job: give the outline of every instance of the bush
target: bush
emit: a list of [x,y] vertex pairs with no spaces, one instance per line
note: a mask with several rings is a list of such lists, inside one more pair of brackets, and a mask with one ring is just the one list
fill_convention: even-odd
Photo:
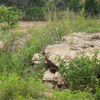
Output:
[[96,15],[100,13],[100,4],[98,2],[100,1],[96,0],[86,0],[85,3],[85,10],[87,15],[93,15],[91,16]]
[[2,73],[0,77],[0,100],[12,100],[10,99],[15,100],[24,100],[22,99],[26,100],[32,98],[32,99],[41,98],[39,97],[44,98],[45,96],[45,90],[47,87],[46,85],[42,85],[42,81],[39,79],[35,78],[35,76],[33,77],[27,77],[23,79],[17,74],[16,73],[12,73],[6,74],[7,73]]
[[83,90],[87,87],[95,88],[99,83],[98,75],[100,70],[100,60],[98,60],[97,56],[98,52],[97,49],[94,53],[94,55],[91,60],[88,56],[86,56],[76,57],[72,60],[68,62],[68,66],[65,65],[63,60],[61,60],[60,65],[59,64],[61,74],[63,75],[66,81],[67,83],[68,81],[69,87],[73,90]]
[[[99,86],[96,87],[95,100],[100,100],[100,84],[99,82]],[[99,81],[100,83],[100,80]]]

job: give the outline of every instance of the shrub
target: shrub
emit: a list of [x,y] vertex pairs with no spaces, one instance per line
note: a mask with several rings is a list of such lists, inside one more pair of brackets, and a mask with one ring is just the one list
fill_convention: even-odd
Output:
[[[15,7],[6,7],[3,5],[1,6],[0,7],[0,13],[1,11],[0,17],[0,21],[5,22],[7,22],[7,27],[8,25],[7,29],[13,28],[16,24],[17,26],[18,20],[21,16],[22,15],[22,11],[20,8],[20,11],[17,7],[13,6]],[[4,26],[1,28],[5,30],[5,28],[3,28]]]
[[100,5],[98,0],[91,0],[93,1],[89,0],[86,0],[85,3],[85,10],[87,15],[93,15],[91,16],[99,14],[100,12]]
[[98,52],[97,49],[94,53],[94,55],[91,60],[88,56],[86,56],[76,57],[72,60],[68,62],[68,66],[65,65],[63,60],[62,59],[59,65],[60,69],[61,70],[59,70],[64,77],[67,82],[68,82],[69,86],[72,90],[84,90],[84,88],[88,87],[95,88],[95,86],[99,84],[99,80],[97,76],[98,76],[98,72],[100,71],[100,60],[98,60],[97,56]]
[[[100,84],[99,82],[99,86],[96,86],[96,91],[95,96],[95,100],[100,100]],[[100,82],[100,78],[99,81]]]
[[0,77],[0,99],[3,100],[12,100],[10,99],[15,100],[17,100],[21,98],[24,98],[20,100],[24,100],[23,99],[25,100],[31,98],[33,99],[40,98],[40,97],[43,98],[45,97],[45,90],[47,87],[46,85],[42,85],[42,81],[39,79],[35,78],[35,76],[33,77],[27,77],[23,79],[17,74],[16,73],[12,73],[6,74],[6,72],[4,73],[2,73]]

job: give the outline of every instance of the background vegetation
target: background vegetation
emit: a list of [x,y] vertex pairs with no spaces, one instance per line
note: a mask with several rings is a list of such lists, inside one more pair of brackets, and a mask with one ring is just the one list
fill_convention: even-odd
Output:
[[[70,10],[75,12],[76,13],[77,13],[82,9],[84,8],[85,10],[86,16],[92,16],[99,15],[100,13],[100,0],[6,0],[4,1],[0,0],[0,5],[5,5],[6,7],[10,6],[8,7],[17,6],[18,8],[22,8],[23,10],[23,17],[19,20],[47,20],[46,16],[51,12],[58,11],[62,11],[63,9],[63,11],[67,9],[71,9]],[[46,15],[45,15],[46,13],[44,12],[48,12],[48,14]]]

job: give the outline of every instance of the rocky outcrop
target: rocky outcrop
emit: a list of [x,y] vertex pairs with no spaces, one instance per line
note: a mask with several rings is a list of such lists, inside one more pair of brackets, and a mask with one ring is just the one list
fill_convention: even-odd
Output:
[[[56,88],[60,87],[64,85],[64,80],[59,72],[55,71],[54,73],[54,68],[52,69],[51,67],[47,69],[44,73],[43,79],[43,83],[49,83],[52,90],[53,89],[58,89]],[[40,53],[35,53],[32,58],[31,61],[31,63],[35,66],[39,65],[42,61],[43,64],[42,60],[44,61],[45,62],[43,63],[47,63],[44,58],[42,54]],[[41,60],[41,56],[42,58]],[[46,68],[46,67],[45,66],[45,68]],[[52,72],[52,70],[53,70],[53,71]]]
[[[66,65],[68,61],[72,59],[76,56],[79,56],[84,54],[90,57],[91,58],[92,58],[94,54],[93,55],[94,49],[96,49],[100,50],[100,33],[91,34],[85,33],[74,33],[69,35],[67,35],[62,37],[62,43],[58,44],[50,45],[45,48],[43,52],[43,53],[45,57],[45,59],[47,63],[47,69],[50,69],[46,71],[43,78],[43,81],[49,81],[56,82],[58,86],[60,85],[61,87],[64,83],[65,85],[63,78],[62,78],[60,73],[57,72],[59,68],[59,60],[58,62],[57,57],[61,57],[59,58],[62,59],[66,62]],[[100,59],[100,53],[98,53],[98,59]]]
[[[93,55],[94,49],[96,49],[100,50],[100,33],[91,34],[83,33],[74,33],[70,35],[69,34],[65,36],[62,37],[63,42],[60,44],[56,44],[47,46],[44,50],[43,53],[47,62],[48,66],[48,68],[54,69],[55,71],[55,67],[57,71],[59,65],[59,61],[56,59],[58,56],[66,62],[67,62],[72,59],[76,56],[79,55],[84,54],[90,57],[90,59]],[[98,58],[100,58],[100,52],[98,55]]]
[[[43,52],[43,53],[47,62],[48,65],[48,68],[50,68],[50,69],[55,69],[55,72],[57,70],[57,66],[59,66],[59,63],[57,59],[59,55],[61,57],[61,59],[64,59],[65,60],[68,61],[68,60],[71,60],[74,57],[70,55],[72,54],[72,51],[70,52],[70,46],[68,44],[55,44],[55,45],[50,45],[46,47]],[[73,52],[74,53],[74,52]],[[69,54],[70,53],[70,54]]]
[[[59,44],[50,45],[46,46],[44,50],[43,51],[44,56],[46,61],[45,61],[47,66],[46,67],[46,71],[44,72],[43,81],[44,82],[48,82],[52,83],[52,88],[57,87],[57,89],[60,85],[60,87],[65,86],[66,86],[66,83],[65,83],[63,78],[60,73],[58,73],[59,66],[59,62],[57,58],[63,59],[66,63],[66,65],[68,61],[72,59],[76,56],[80,56],[80,55],[82,56],[84,54],[90,57],[91,58],[92,58],[94,54],[93,55],[94,49],[96,49],[100,50],[100,33],[91,34],[85,33],[74,33],[69,35],[67,35],[62,37],[62,42]],[[39,60],[39,55],[37,54],[35,54],[32,59],[34,64],[38,64]],[[98,53],[98,59],[100,59],[100,53]]]

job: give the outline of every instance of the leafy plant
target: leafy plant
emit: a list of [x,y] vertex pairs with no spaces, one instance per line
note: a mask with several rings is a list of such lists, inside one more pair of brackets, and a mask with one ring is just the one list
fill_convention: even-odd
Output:
[[17,74],[16,73],[12,73],[6,74],[6,71],[4,74],[3,72],[0,76],[0,99],[3,100],[12,100],[10,99],[14,100],[17,99],[17,100],[22,98],[23,99],[25,100],[30,98],[35,99],[40,98],[38,97],[44,98],[46,97],[45,92],[46,90],[45,89],[49,86],[45,85],[42,85],[42,81],[39,79],[35,78],[35,76],[33,77],[27,77],[23,79]]
[[[21,8],[20,10],[18,9],[16,8],[18,7],[13,6],[15,7],[6,7],[3,5],[1,6],[0,7],[1,16],[0,14],[0,20],[4,22],[7,22],[7,26],[9,26],[5,28],[8,29],[12,28],[16,25],[17,25],[19,17],[20,18],[22,14]],[[2,28],[3,29],[4,29],[4,25],[0,27]]]
[[[95,96],[88,92],[83,91],[84,92],[78,91],[73,91],[73,92],[69,90],[65,89],[67,90],[59,91],[55,91],[57,90],[53,91],[53,95],[52,93],[53,97],[52,95],[52,100],[95,100]],[[88,91],[90,90],[88,87]]]
[[72,60],[68,62],[68,63],[67,67],[65,64],[67,64],[62,60],[58,59],[60,60],[59,68],[61,69],[59,70],[65,79],[67,83],[68,81],[69,87],[73,90],[84,90],[84,88],[88,87],[95,88],[95,86],[99,84],[99,80],[97,76],[98,76],[98,71],[100,71],[100,60],[98,60],[97,55],[99,51],[97,49],[94,53],[94,55],[91,60],[88,56],[83,55],[85,56],[76,57]]
[[[99,86],[96,86],[96,91],[95,96],[95,100],[99,100],[100,98],[100,84],[99,82]],[[100,82],[100,78],[99,81]]]

